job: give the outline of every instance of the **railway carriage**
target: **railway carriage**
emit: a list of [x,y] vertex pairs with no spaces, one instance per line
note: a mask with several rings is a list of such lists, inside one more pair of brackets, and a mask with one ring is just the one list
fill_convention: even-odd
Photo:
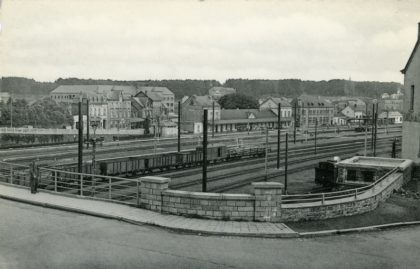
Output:
[[[167,153],[153,154],[98,160],[96,173],[102,175],[117,175],[132,176],[138,174],[152,173],[158,171],[201,165],[203,156],[203,148],[200,146],[195,149],[178,152],[171,152]],[[222,144],[215,144],[207,146],[207,159],[209,163],[215,163],[225,161],[229,161],[242,158],[249,158],[265,156],[265,148],[260,146],[243,147],[228,147]],[[83,164],[83,173],[92,174],[92,166],[90,162]],[[63,166],[64,170],[71,172],[77,172],[77,165],[68,166]]]

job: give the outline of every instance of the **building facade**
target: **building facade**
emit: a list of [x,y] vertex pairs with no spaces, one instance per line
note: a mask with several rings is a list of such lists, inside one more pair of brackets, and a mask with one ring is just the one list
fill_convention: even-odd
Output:
[[269,110],[273,111],[277,116],[278,114],[278,105],[280,102],[281,108],[281,117],[282,125],[285,126],[289,126],[291,122],[292,118],[292,106],[285,98],[275,97],[269,97],[260,103],[260,110]]
[[50,93],[50,98],[58,103],[66,106],[73,116],[78,114],[78,104],[79,100],[83,100],[83,104],[82,113],[85,114],[87,113],[85,106],[87,99],[89,102],[89,119],[90,125],[95,125],[101,129],[108,129],[112,128],[123,129],[131,129],[131,96],[135,95],[137,91],[136,87],[132,86],[104,85],[61,85]]
[[414,160],[418,164],[420,160],[420,87],[420,22],[418,25],[418,34],[417,41],[405,67],[401,71],[404,75],[404,91],[405,89],[403,108],[403,125],[402,148],[402,158]]
[[[277,128],[278,122],[278,117],[272,110],[268,109],[263,110],[255,109],[222,109],[220,119],[215,121],[215,132],[217,133],[243,131],[254,131],[259,130],[272,129]],[[290,117],[282,119],[282,122],[290,122]],[[211,123],[208,125],[211,126]]]
[[137,90],[139,92],[143,92],[148,96],[153,99],[158,99],[153,97],[155,97],[159,96],[160,102],[164,104],[168,110],[168,112],[174,112],[175,110],[175,104],[174,106],[175,101],[175,97],[174,93],[167,88],[165,87],[138,87]]
[[203,133],[203,117],[204,109],[208,109],[208,120],[212,122],[213,116],[213,103],[214,105],[214,121],[220,120],[221,106],[216,102],[208,95],[204,96],[199,96],[193,95],[188,98],[182,105],[181,110],[181,128],[182,130],[194,133]]
[[300,127],[314,127],[317,122],[319,126],[320,125],[333,125],[334,108],[332,104],[322,97],[303,94],[292,101],[292,106],[297,105],[296,118],[296,124]]

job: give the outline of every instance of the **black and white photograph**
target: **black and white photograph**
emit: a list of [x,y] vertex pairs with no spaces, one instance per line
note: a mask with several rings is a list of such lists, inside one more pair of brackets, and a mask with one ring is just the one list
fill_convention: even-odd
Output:
[[0,269],[157,268],[317,268],[321,269],[390,268],[420,268],[420,51],[420,2],[415,0],[131,0],[0,0]]

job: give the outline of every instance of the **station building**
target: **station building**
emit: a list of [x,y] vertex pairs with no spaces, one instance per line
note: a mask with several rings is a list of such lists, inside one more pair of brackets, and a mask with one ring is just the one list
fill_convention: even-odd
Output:
[[403,112],[404,120],[403,118],[402,152],[402,158],[410,159],[419,164],[420,160],[420,47],[420,22],[418,25],[418,36],[417,41],[404,69],[400,71],[404,74],[404,88],[405,90],[403,108]]

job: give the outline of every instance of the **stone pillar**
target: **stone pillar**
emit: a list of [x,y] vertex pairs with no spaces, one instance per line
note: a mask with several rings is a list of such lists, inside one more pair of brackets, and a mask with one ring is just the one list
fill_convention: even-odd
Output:
[[162,192],[168,189],[168,187],[170,180],[169,178],[149,176],[145,177],[141,177],[140,180],[141,181],[140,188],[141,195],[140,196],[140,207],[147,209],[154,211],[161,212],[162,206]]
[[275,182],[256,182],[252,183],[254,190],[255,200],[254,221],[275,222],[279,222],[281,218],[281,202],[282,190],[285,186],[281,183]]

